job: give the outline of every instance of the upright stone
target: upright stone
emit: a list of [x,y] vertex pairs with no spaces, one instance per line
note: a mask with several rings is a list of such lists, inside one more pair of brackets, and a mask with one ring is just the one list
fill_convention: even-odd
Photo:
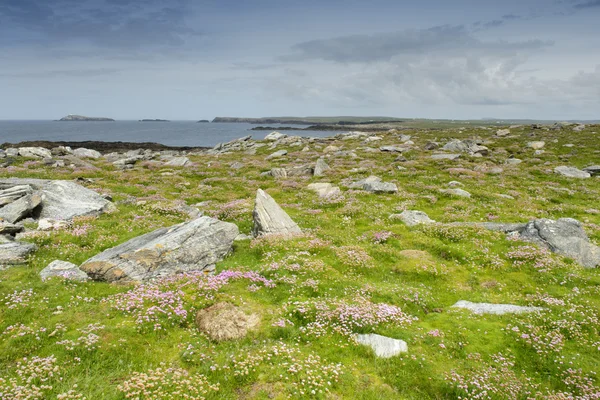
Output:
[[274,199],[261,189],[257,190],[255,207],[253,213],[254,222],[253,235],[258,236],[275,234],[280,235],[290,235],[302,233],[298,226],[280,206],[276,203]]
[[314,176],[322,176],[324,175],[325,171],[330,170],[330,168],[323,158],[319,158],[316,163],[314,170]]

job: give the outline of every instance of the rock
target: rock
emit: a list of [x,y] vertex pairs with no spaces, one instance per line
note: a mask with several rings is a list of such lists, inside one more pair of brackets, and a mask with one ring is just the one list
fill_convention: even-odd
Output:
[[515,158],[510,158],[505,161],[505,164],[510,165],[517,165],[523,162],[522,161],[522,160]]
[[554,172],[560,175],[571,178],[578,178],[582,179],[589,178],[591,177],[590,173],[578,169],[573,167],[563,166],[559,166],[554,169]]
[[[378,136],[369,136],[371,137],[367,137],[364,141],[365,143],[376,142],[374,141],[379,141],[383,140],[383,138]],[[348,136],[343,139],[345,140],[354,138],[356,137]]]
[[438,154],[434,154],[429,157],[432,159],[437,159],[435,160],[443,159],[454,160],[459,158],[460,156],[460,154],[447,154],[442,153]]
[[42,201],[42,196],[38,193],[32,193],[20,198],[17,200],[1,208],[0,209],[0,219],[13,224],[33,214],[34,210],[39,207]]
[[580,222],[574,219],[568,218],[562,218],[555,221],[548,219],[540,219],[529,222],[524,229],[520,233],[520,237],[524,240],[531,241],[549,249],[554,252],[573,259],[585,268],[592,268],[600,266],[600,247],[597,246],[590,242]]
[[185,272],[198,271],[213,272],[215,264],[231,251],[233,242],[239,233],[236,225],[203,216],[189,222],[165,228],[161,228],[147,234],[132,239],[118,246],[108,249],[84,262],[80,268],[95,280],[111,282],[144,282]]
[[[52,154],[50,150],[40,147],[22,147],[18,149],[18,155],[22,157],[37,158],[51,158]],[[7,150],[7,154],[10,155]]]
[[38,230],[44,231],[53,230],[58,230],[66,228],[69,226],[69,222],[64,220],[60,220],[47,218],[43,218],[38,221]]
[[3,240],[0,243],[0,267],[3,266],[16,265],[23,264],[27,262],[27,257],[36,250],[37,247],[31,243]]
[[314,176],[322,176],[326,173],[324,172],[331,169],[328,164],[327,164],[323,158],[319,158],[316,163],[314,170]]
[[19,154],[19,149],[15,148],[8,148],[4,150],[7,157],[17,157]]
[[73,153],[73,150],[70,148],[72,147],[64,146],[59,146],[51,149],[51,154],[55,156],[61,156],[68,155]]
[[230,303],[222,302],[213,305],[205,309],[198,311],[196,315],[196,325],[199,330],[209,336],[212,340],[219,341],[240,339],[246,336],[249,331],[257,327],[260,322],[260,317],[256,314],[247,314],[243,312],[241,308],[237,307]]
[[531,148],[535,150],[539,150],[543,148],[545,146],[545,142],[543,141],[533,141],[527,143],[527,147]]
[[389,218],[396,218],[400,219],[408,226],[413,226],[421,224],[428,224],[435,223],[435,221],[430,219],[426,213],[421,211],[411,210],[406,210],[399,214],[394,214]]
[[585,125],[581,124],[576,126],[573,129],[574,132],[579,132],[583,131],[586,127]]
[[424,150],[434,150],[439,148],[439,144],[435,142],[429,142],[424,146]]
[[253,238],[253,236],[252,235],[240,234],[233,240],[235,241],[252,240]]
[[504,137],[509,135],[510,134],[510,130],[508,129],[500,129],[496,131],[496,136],[500,137]]
[[465,186],[460,182],[456,181],[450,181],[448,184],[448,186],[453,187]]
[[40,276],[42,280],[46,280],[52,277],[60,277],[69,280],[81,281],[85,281],[89,279],[86,273],[80,270],[78,266],[69,262],[55,260],[46,267],[40,272]]
[[124,169],[128,168],[128,166],[132,166],[139,160],[144,157],[138,156],[131,156],[133,157],[124,158],[117,160],[112,163],[116,167]]
[[68,155],[63,158],[64,162],[70,166],[73,166],[78,168],[91,169],[98,169],[95,166],[74,156],[70,155]]
[[410,140],[412,136],[410,135],[402,134],[399,136],[399,140],[404,143],[410,141]]
[[30,194],[34,192],[30,185],[17,185],[0,191],[0,207],[2,207],[13,202],[18,199]]
[[461,197],[471,198],[471,194],[468,192],[462,189],[456,188],[452,189],[441,189],[440,192],[443,193]]
[[286,138],[288,135],[280,133],[280,132],[275,131],[265,136],[264,140],[269,141],[276,141],[283,138]]
[[270,175],[276,178],[286,178],[287,176],[287,172],[285,168],[274,168],[270,170]]
[[468,302],[470,301],[460,300],[451,307],[456,308],[460,308],[469,310],[476,314],[494,314],[498,315],[507,314],[516,314],[533,312],[543,310],[541,307],[530,307],[507,304],[478,303]]
[[274,158],[278,158],[284,156],[288,154],[288,151],[286,150],[279,150],[275,152],[266,157],[265,160],[269,160]]
[[379,149],[380,151],[385,152],[402,152],[408,150],[408,148],[396,146],[381,146]]
[[469,146],[465,143],[459,140],[455,139],[452,140],[442,147],[442,150],[452,152],[467,152],[469,148]]
[[169,161],[164,164],[167,166],[180,167],[184,167],[190,165],[191,161],[186,157],[175,157]]
[[21,232],[24,228],[24,227],[20,225],[16,225],[2,221],[0,221],[0,235],[14,235],[17,233]]
[[261,189],[257,189],[256,201],[253,213],[254,224],[252,233],[255,237],[265,235],[289,235],[300,234],[301,230],[298,226],[280,206],[276,203],[274,199]]
[[287,175],[288,176],[313,176],[313,168],[309,166],[303,165],[305,166],[297,166],[290,168],[286,169]]
[[600,175],[600,165],[595,165],[584,168],[583,170],[593,176],[595,176]]
[[76,216],[97,215],[110,211],[114,209],[114,205],[96,192],[81,186],[71,181],[11,178],[9,179],[0,179],[0,189],[12,187],[19,185],[29,185],[35,190],[41,192],[42,203],[38,218],[48,218],[62,220],[69,220]]
[[235,170],[240,169],[244,167],[244,164],[240,162],[235,162],[230,165],[230,168]]
[[398,188],[394,183],[382,182],[366,182],[363,186],[363,190],[374,193],[398,193]]
[[331,145],[328,145],[323,151],[323,153],[331,153],[339,151],[340,149],[339,147]]
[[391,338],[375,334],[359,334],[355,336],[357,343],[371,347],[375,353],[377,357],[385,358],[389,358],[408,351],[408,347],[406,341]]
[[341,194],[340,187],[334,186],[330,183],[313,183],[309,184],[307,188],[316,192],[321,198],[328,197],[335,197]]
[[78,148],[74,150],[73,151],[73,155],[79,158],[87,158],[98,159],[102,157],[101,153],[95,150],[83,148]]

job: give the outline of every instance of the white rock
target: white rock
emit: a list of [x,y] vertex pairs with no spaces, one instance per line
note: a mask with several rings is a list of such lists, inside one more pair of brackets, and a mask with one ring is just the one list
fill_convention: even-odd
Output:
[[359,334],[355,336],[357,343],[371,347],[377,356],[383,358],[389,358],[398,355],[398,354],[408,352],[408,346],[406,342],[402,340],[387,337],[375,334]]
[[307,188],[314,191],[321,197],[333,197],[341,194],[340,187],[334,186],[330,183],[313,183],[309,184]]
[[563,176],[573,178],[578,178],[582,179],[589,178],[591,177],[590,173],[583,171],[573,167],[563,166],[559,166],[554,169],[554,172]]
[[511,313],[527,313],[542,310],[542,308],[538,307],[530,307],[507,304],[479,303],[475,303],[468,301],[460,300],[451,307],[456,308],[461,308],[469,310],[476,314],[495,314],[499,315]]
[[78,148],[74,150],[73,151],[73,155],[80,158],[88,158],[97,159],[101,157],[102,156],[100,152],[90,149],[82,148]]
[[414,210],[406,210],[399,214],[394,214],[389,217],[393,219],[397,218],[402,220],[407,226],[415,226],[421,224],[428,224],[435,223],[435,221],[429,218],[425,212]]
[[276,141],[283,138],[287,137],[287,135],[276,131],[275,131],[265,136],[264,140],[271,141]]
[[[52,154],[50,150],[40,147],[22,147],[18,149],[18,155],[23,156],[21,157],[40,158],[51,158]],[[8,155],[8,150],[7,153]]]
[[39,273],[43,281],[52,277],[62,277],[66,279],[80,281],[85,281],[89,279],[86,273],[80,270],[78,266],[69,262],[55,260],[46,267]]
[[470,198],[471,196],[471,194],[463,189],[456,188],[454,189],[443,189],[439,191],[446,194],[448,194],[453,195],[461,197]]
[[253,229],[253,235],[256,236],[276,234],[283,235],[301,234],[301,230],[298,226],[281,207],[277,204],[273,198],[261,189],[258,189],[257,192],[255,205],[253,213],[254,224]]

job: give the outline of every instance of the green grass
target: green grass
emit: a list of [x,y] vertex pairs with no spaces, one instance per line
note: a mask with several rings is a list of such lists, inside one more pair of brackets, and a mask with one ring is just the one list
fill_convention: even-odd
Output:
[[[600,370],[600,274],[597,269],[586,270],[561,257],[528,248],[535,257],[525,261],[512,254],[530,244],[507,240],[503,234],[467,227],[410,227],[388,217],[405,209],[422,210],[438,222],[500,221],[517,222],[537,218],[573,217],[581,220],[592,241],[600,244],[600,179],[574,180],[561,177],[551,171],[557,165],[585,166],[600,163],[597,141],[599,126],[590,126],[582,132],[512,129],[512,138],[494,138],[494,130],[468,127],[464,129],[409,130],[417,147],[405,155],[410,161],[398,164],[393,154],[367,153],[361,148],[399,143],[394,134],[381,132],[382,141],[365,145],[359,140],[309,143],[310,151],[301,153],[301,147],[282,147],[290,151],[286,159],[263,161],[272,150],[262,146],[255,156],[234,154],[189,156],[196,166],[164,169],[151,163],[142,163],[130,171],[118,171],[102,160],[94,161],[97,171],[74,171],[18,161],[12,168],[0,172],[1,176],[71,179],[82,177],[94,179],[87,186],[113,196],[118,211],[95,218],[79,218],[71,229],[28,238],[40,247],[26,264],[0,271],[0,398],[17,374],[18,363],[26,358],[55,356],[60,375],[50,379],[42,398],[53,398],[72,389],[90,399],[125,399],[118,388],[135,373],[171,367],[202,375],[220,389],[205,396],[216,399],[318,398],[331,399],[450,399],[469,396],[449,379],[453,371],[468,382],[478,377],[497,390],[490,398],[517,398],[563,392],[584,398],[600,391],[600,379],[591,373]],[[134,288],[97,282],[75,283],[54,279],[42,283],[38,272],[55,259],[81,263],[98,252],[155,229],[184,221],[188,217],[176,209],[175,200],[192,205],[204,201],[203,212],[235,223],[246,235],[251,231],[253,198],[259,186],[271,194],[308,235],[304,239],[236,241],[233,253],[217,265],[217,270],[255,271],[276,283],[275,288],[253,288],[248,280],[233,280],[208,299],[189,287],[184,295],[188,317],[157,332],[137,326],[133,315],[114,309],[114,296]],[[294,302],[358,303],[396,305],[416,320],[410,324],[387,323],[357,328],[355,332],[373,332],[407,341],[409,353],[388,359],[377,359],[371,350],[334,331],[312,336],[305,329],[312,319],[292,312]],[[219,301],[229,301],[261,316],[261,326],[242,340],[217,343],[195,329],[193,311]],[[464,156],[454,162],[429,160],[430,152],[420,150],[428,141],[474,136],[490,140],[491,155],[483,158]],[[313,164],[329,143],[355,152],[358,157],[332,156],[326,159],[332,169],[325,177],[293,177],[279,180],[259,175],[272,167]],[[478,316],[449,307],[459,300],[536,305],[548,309],[540,315]],[[400,193],[378,195],[348,190],[341,185],[344,178],[360,179],[372,174],[397,184]],[[331,182],[342,187],[344,198],[338,201],[323,201],[305,187],[312,182]],[[468,199],[444,195],[437,191],[456,179],[473,195]],[[328,393],[308,390],[311,374],[333,380]],[[70,351],[65,341],[81,341],[92,323],[97,342],[88,348],[80,342]],[[577,376],[592,374],[588,383],[573,378],[568,385],[562,377],[567,368],[581,369]],[[534,140],[545,140],[545,152],[536,158],[525,143]],[[12,294],[31,289],[32,295],[20,305],[11,306]],[[533,345],[520,338],[521,334],[537,334],[545,345]],[[503,167],[505,172],[495,175],[480,171],[482,165]],[[388,230],[392,236],[383,243],[374,243],[373,234]],[[503,165],[509,153],[525,161],[518,166]],[[271,325],[282,318],[294,323],[283,328]],[[243,161],[245,168],[231,171],[229,163]],[[340,369],[339,379],[335,380],[327,368]],[[421,256],[409,256],[406,250],[422,250]],[[364,173],[349,172],[362,165],[368,166]],[[273,355],[274,346],[284,346],[284,352]],[[297,375],[289,371],[291,364],[302,369]],[[500,198],[497,194],[510,194],[514,199]],[[495,361],[500,353],[507,361]],[[346,256],[351,249],[358,258]]]

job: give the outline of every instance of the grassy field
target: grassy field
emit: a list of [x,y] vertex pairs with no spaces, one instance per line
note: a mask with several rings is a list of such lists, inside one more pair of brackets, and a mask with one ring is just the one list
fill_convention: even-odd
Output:
[[[0,176],[64,179],[91,178],[86,186],[111,195],[119,211],[94,218],[78,218],[67,230],[31,234],[27,239],[40,247],[27,264],[0,271],[0,398],[11,399],[154,399],[268,399],[299,398],[340,399],[544,399],[592,399],[600,397],[600,270],[580,268],[573,261],[542,250],[529,243],[506,239],[504,234],[475,228],[432,225],[410,228],[388,216],[406,209],[424,211],[437,222],[484,221],[523,222],[536,218],[572,217],[580,220],[593,243],[600,244],[600,179],[571,180],[552,173],[556,165],[583,167],[600,163],[599,126],[591,126],[576,134],[569,127],[558,131],[517,128],[506,138],[493,137],[495,130],[476,128],[402,131],[413,136],[415,149],[404,154],[408,161],[396,163],[394,154],[363,151],[365,147],[400,143],[395,133],[381,133],[382,141],[365,145],[361,140],[335,140],[311,143],[308,151],[286,146],[287,157],[264,161],[274,151],[262,146],[256,154],[194,155],[192,167],[166,168],[159,163],[143,162],[130,171],[119,171],[103,160],[92,161],[99,170],[52,169],[35,160],[22,161],[0,171]],[[300,226],[306,235],[290,240],[262,238],[235,242],[233,253],[217,265],[217,279],[191,276],[135,287],[95,282],[77,283],[56,278],[42,283],[38,273],[56,258],[78,264],[101,251],[156,228],[183,222],[187,217],[178,210],[177,201],[200,205],[205,214],[237,224],[243,234],[251,232],[253,199],[258,188],[265,189]],[[194,327],[194,311],[224,300],[261,315],[261,326],[240,341],[214,342]],[[431,152],[422,150],[427,141],[474,137],[489,139],[490,156],[479,158],[464,155],[456,161],[429,159]],[[400,187],[397,194],[374,194],[342,187],[342,196],[324,200],[305,188],[311,182],[330,182],[338,185],[346,178],[360,179],[373,174]],[[325,158],[332,168],[324,177],[290,177],[278,180],[260,173],[272,168],[308,164],[312,166],[328,144],[356,153]],[[407,341],[409,353],[387,359],[378,359],[369,348],[355,344],[351,334],[372,332]],[[543,312],[518,315],[476,315],[449,307],[459,300],[541,306]],[[460,181],[472,197],[463,199],[438,192],[451,181]],[[543,139],[546,152],[535,157],[526,142]],[[519,165],[504,165],[510,155],[525,160]],[[490,166],[502,166],[500,175],[486,172]],[[237,160],[245,165],[240,170],[228,167]]]

